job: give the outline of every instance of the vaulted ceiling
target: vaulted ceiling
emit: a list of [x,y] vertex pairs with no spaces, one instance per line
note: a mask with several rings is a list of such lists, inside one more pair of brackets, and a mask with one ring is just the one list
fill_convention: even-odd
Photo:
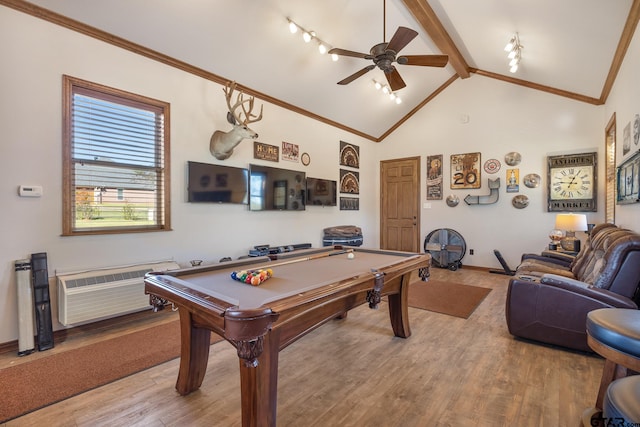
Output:
[[[181,68],[220,83],[234,80],[250,94],[375,141],[382,140],[405,120],[458,79],[492,78],[597,105],[605,102],[625,55],[639,55],[627,49],[640,17],[640,0],[316,0],[108,0],[0,0],[1,4],[35,15]],[[373,45],[389,40],[400,25],[420,33],[401,50],[400,55],[447,54],[450,62],[443,68],[395,64],[407,86],[396,92],[403,103],[392,102],[373,87],[373,79],[386,83],[385,74],[377,67],[345,86],[335,83],[373,63],[367,59],[341,56],[335,63],[328,55],[319,55],[317,39],[304,43],[299,33],[291,34],[288,28],[289,18],[330,46],[368,54]],[[510,73],[504,46],[516,31],[523,46],[521,63],[517,73]]]

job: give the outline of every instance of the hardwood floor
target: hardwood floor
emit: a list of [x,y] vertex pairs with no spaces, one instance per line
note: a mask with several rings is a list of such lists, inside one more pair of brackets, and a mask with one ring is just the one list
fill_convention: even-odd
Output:
[[[279,358],[278,426],[399,426],[579,426],[581,413],[595,401],[603,363],[598,357],[514,339],[507,331],[504,314],[504,305],[509,277],[463,268],[457,271],[432,268],[432,278],[486,287],[493,289],[468,320],[422,310],[410,308],[412,335],[409,339],[393,338],[385,304],[372,311],[365,305],[351,311],[346,319],[329,322],[282,351]],[[224,341],[212,346],[207,374],[200,390],[183,398],[174,390],[179,360],[174,360],[8,422],[4,426],[186,426],[239,426],[241,418],[238,361],[235,349]],[[56,351],[63,351],[66,342],[56,346]],[[7,356],[2,356],[0,364],[7,364]],[[93,333],[87,340],[99,339]],[[74,346],[83,339],[74,339]]]

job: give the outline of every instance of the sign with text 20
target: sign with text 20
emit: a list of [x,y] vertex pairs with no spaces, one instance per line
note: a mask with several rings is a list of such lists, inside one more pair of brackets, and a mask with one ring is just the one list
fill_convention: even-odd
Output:
[[451,155],[451,189],[475,189],[481,187],[481,153],[471,153]]

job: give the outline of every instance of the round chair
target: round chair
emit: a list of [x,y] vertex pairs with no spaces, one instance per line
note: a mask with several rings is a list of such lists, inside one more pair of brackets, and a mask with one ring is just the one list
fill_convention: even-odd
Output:
[[[634,309],[611,308],[595,309],[588,313],[586,322],[587,340],[589,347],[605,359],[604,366],[595,407],[587,410],[583,415],[583,425],[591,425],[591,419],[602,412],[604,399],[610,386],[614,381],[640,372],[640,310]],[[620,392],[615,390],[623,389],[623,385],[616,385],[611,392],[611,402],[620,402],[618,397]],[[638,376],[635,381],[640,380]]]
[[615,380],[608,388],[604,398],[602,415],[605,420],[619,420],[623,419],[624,423],[617,425],[640,425],[640,375],[635,375]]

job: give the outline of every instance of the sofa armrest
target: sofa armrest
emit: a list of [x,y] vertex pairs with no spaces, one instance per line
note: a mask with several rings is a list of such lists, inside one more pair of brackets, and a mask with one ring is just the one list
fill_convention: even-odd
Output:
[[600,301],[605,304],[619,308],[631,308],[636,309],[638,308],[634,301],[626,297],[605,289],[596,288],[584,282],[566,277],[553,274],[545,274],[540,279],[541,284],[552,286],[559,288]]
[[573,257],[571,260],[558,257],[547,256],[543,254],[538,254],[528,253],[521,256],[521,262],[531,260],[541,261],[545,263],[552,264],[556,264],[562,267],[569,268],[573,261]]

